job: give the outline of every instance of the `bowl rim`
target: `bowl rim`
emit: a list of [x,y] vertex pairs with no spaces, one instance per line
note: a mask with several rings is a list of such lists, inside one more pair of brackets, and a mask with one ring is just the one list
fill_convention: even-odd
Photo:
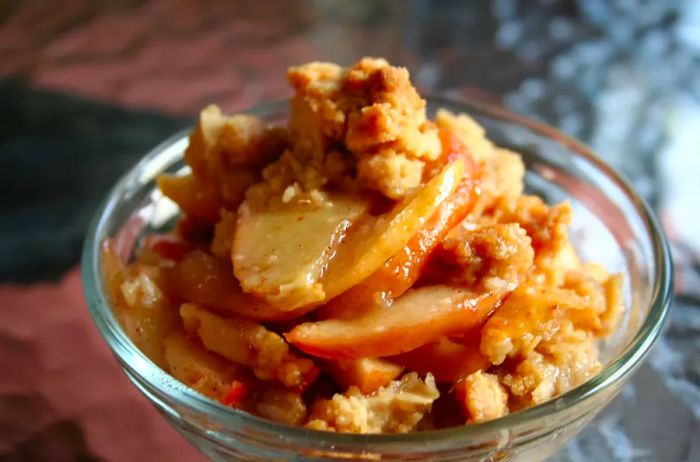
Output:
[[[94,323],[127,373],[136,375],[141,385],[145,385],[151,393],[170,398],[182,408],[214,416],[217,422],[235,428],[248,428],[292,442],[307,444],[312,440],[315,447],[338,447],[361,444],[376,449],[386,445],[454,441],[478,441],[480,437],[504,431],[561,413],[612,387],[638,367],[660,335],[668,319],[673,297],[673,266],[668,242],[657,218],[650,207],[621,175],[582,143],[550,126],[496,105],[441,96],[430,95],[425,97],[428,102],[458,107],[468,113],[476,112],[499,120],[516,124],[563,145],[593,165],[619,188],[634,207],[652,241],[655,269],[649,312],[637,332],[618,355],[597,374],[582,384],[544,403],[486,422],[461,426],[403,434],[353,434],[319,431],[277,423],[218,403],[185,386],[155,364],[139,350],[122,329],[107,301],[100,269],[100,237],[110,214],[117,204],[120,192],[135,180],[135,175],[158,158],[167,156],[167,149],[187,136],[193,127],[182,130],[159,144],[122,176],[111,189],[98,208],[86,234],[81,261],[83,285],[90,313]],[[260,115],[278,108],[287,101],[274,101],[260,104],[243,112]]]

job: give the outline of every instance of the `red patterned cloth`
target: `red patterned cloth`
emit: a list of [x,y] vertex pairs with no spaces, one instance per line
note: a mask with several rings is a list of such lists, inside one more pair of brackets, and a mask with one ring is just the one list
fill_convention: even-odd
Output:
[[68,272],[57,284],[38,284],[26,286],[0,286],[0,299],[2,307],[2,321],[0,325],[0,385],[0,459],[7,455],[8,460],[94,460],[132,461],[161,460],[194,461],[204,460],[196,450],[175,432],[129,381],[121,371],[107,346],[90,319],[82,290],[79,269]]

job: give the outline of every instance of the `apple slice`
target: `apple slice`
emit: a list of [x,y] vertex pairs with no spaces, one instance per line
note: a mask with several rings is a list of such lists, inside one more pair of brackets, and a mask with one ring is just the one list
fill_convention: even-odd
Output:
[[319,309],[319,316],[324,319],[335,318],[349,319],[360,316],[364,312],[378,304],[389,303],[407,291],[421,275],[429,257],[451,228],[452,228],[465,218],[475,199],[473,175],[463,178],[458,188],[437,210],[423,228],[410,240],[406,246],[363,281],[344,292]]
[[334,297],[361,282],[377,270],[389,259],[400,251],[426,224],[439,208],[456,190],[464,173],[464,160],[457,159],[449,164],[411,197],[406,199],[387,214],[358,223],[339,247],[323,278],[323,285],[327,299]]
[[316,203],[302,204],[297,201],[286,203],[279,201],[258,208],[245,201],[238,210],[239,218],[232,249],[233,270],[244,291],[258,295],[281,309],[290,311],[325,300],[326,295],[320,279],[329,261],[352,222],[366,211],[366,202],[350,195],[324,193]]
[[274,321],[285,320],[298,316],[300,312],[294,311],[282,310],[260,298],[243,292],[239,283],[234,276],[229,262],[217,258],[201,250],[196,250],[185,254],[177,264],[170,268],[165,269],[165,278],[168,291],[183,300],[204,305],[239,316],[258,321]]
[[119,255],[114,240],[108,239],[102,242],[101,264],[106,290],[115,315],[124,330],[142,352],[157,365],[164,367],[165,362],[162,338],[177,325],[177,317],[168,297],[164,295],[161,283],[161,270],[158,266],[146,264],[137,260],[126,266]]
[[429,372],[433,374],[437,382],[445,382],[452,383],[477,371],[486,369],[490,364],[489,360],[479,352],[479,335],[471,337],[470,344],[461,344],[444,337],[409,352],[389,358],[389,360],[421,375]]
[[218,221],[220,209],[223,205],[214,186],[199,179],[191,174],[181,176],[177,175],[161,174],[156,179],[157,184],[162,193],[176,203],[182,211],[189,215],[211,223]]
[[198,342],[190,338],[183,332],[178,330],[171,333],[163,340],[167,370],[173,377],[206,396],[222,402],[226,399],[232,383],[251,383],[255,380],[246,368],[228,361],[222,357],[208,351]]
[[180,306],[180,314],[186,331],[199,337],[204,347],[238,364],[250,367],[257,378],[264,380],[278,380],[286,386],[302,391],[317,379],[319,370],[310,359],[300,357],[289,351],[289,347],[282,337],[259,324],[242,318],[224,318],[210,312],[195,304],[186,303]]
[[412,350],[444,336],[464,332],[483,322],[505,296],[505,290],[480,294],[454,287],[438,285],[425,287],[409,291],[388,307],[377,306],[357,318],[347,320],[335,319],[300,324],[285,335],[288,341],[303,351],[316,356],[334,359],[354,359],[366,357],[379,357],[396,355]]
[[362,358],[358,359],[328,361],[325,367],[331,376],[343,387],[356,386],[364,394],[369,394],[390,383],[401,375],[404,369],[402,366],[379,358]]

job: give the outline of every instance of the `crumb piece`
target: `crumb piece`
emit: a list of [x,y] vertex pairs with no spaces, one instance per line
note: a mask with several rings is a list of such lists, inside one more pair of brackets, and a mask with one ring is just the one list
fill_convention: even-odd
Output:
[[121,290],[125,301],[130,308],[136,308],[141,307],[148,308],[152,308],[158,305],[161,301],[163,296],[162,292],[152,279],[144,272],[140,272],[136,277],[127,279],[121,284]]
[[501,376],[501,382],[511,393],[516,399],[518,407],[527,407],[536,405],[546,401],[581,384],[597,373],[601,367],[593,335],[589,332],[574,328],[572,323],[565,323],[556,334],[549,339],[542,342],[513,368]]
[[314,405],[307,427],[311,428],[342,432],[363,433],[406,433],[413,430],[426,413],[430,411],[432,404],[439,396],[433,377],[429,373],[423,382],[416,373],[410,373],[369,395],[364,395],[355,387],[351,387],[343,394],[336,394],[330,399],[318,399]]
[[532,240],[532,244],[538,260],[545,258],[552,258],[568,244],[568,227],[571,221],[572,213],[571,205],[566,201],[553,206],[548,206],[540,197],[528,195],[522,195],[513,200],[508,199],[502,200],[494,212],[494,220],[500,223],[517,223],[525,229]]
[[504,200],[514,200],[522,194],[524,189],[524,181],[525,167],[520,155],[503,148],[494,148],[491,154],[479,163],[481,175],[480,180],[481,193],[472,211],[472,216],[477,217],[484,213],[488,213],[495,205]]
[[508,414],[508,395],[504,387],[501,385],[497,376],[493,374],[477,371],[464,378],[456,384],[456,390],[458,398],[463,407],[469,423],[477,423],[495,419]]
[[424,163],[418,160],[411,160],[404,155],[388,149],[380,153],[362,158],[358,163],[358,175],[364,185],[379,190],[388,197],[394,199],[400,199],[409,191],[421,185]]
[[287,187],[284,191],[282,197],[282,202],[286,204],[292,201],[297,195],[301,193],[301,189],[298,183],[295,182]]
[[484,286],[499,281],[508,286],[508,290],[513,290],[518,283],[525,278],[533,264],[534,253],[531,245],[531,241],[524,229],[514,223],[480,227],[473,229],[458,227],[451,231],[442,244],[438,254],[446,263],[455,269],[455,279],[458,284],[470,287]]
[[270,127],[257,117],[245,114],[223,115],[217,105],[210,105],[201,111],[199,121],[190,138],[190,143],[185,153],[185,159],[196,174],[205,177],[216,173],[215,169],[238,167],[261,166],[269,162],[275,154],[279,154],[279,147],[286,142],[286,134],[284,129],[276,127]]
[[[347,158],[349,153],[353,163],[357,163],[357,179],[362,187],[378,191],[392,199],[399,199],[421,183],[426,161],[434,160],[441,155],[442,149],[436,125],[426,122],[425,103],[410,82],[408,71],[404,68],[390,66],[385,60],[366,58],[346,69],[331,64],[315,62],[288,70],[288,78],[296,93],[291,102],[292,111],[289,128],[294,144],[292,154],[303,167],[300,172],[294,169],[291,181],[298,181],[304,190],[317,188],[329,181],[339,181],[339,174],[349,172]],[[333,147],[343,143],[349,152],[344,162],[337,162],[338,154],[343,155]],[[328,163],[327,158],[333,152],[337,159]]]
[[483,164],[487,159],[493,155],[495,147],[491,141],[486,138],[485,130],[472,118],[465,114],[456,114],[444,109],[439,109],[436,114],[435,121],[436,125],[440,128],[446,129],[453,133],[465,146],[476,161]]
[[606,306],[605,310],[600,314],[601,326],[598,336],[609,336],[619,328],[624,312],[623,287],[623,276],[620,272],[609,277],[604,283]]
[[211,105],[201,111],[199,122],[190,136],[189,143],[184,155],[186,163],[191,166],[196,182],[214,191],[216,197],[225,207],[234,210],[244,198],[245,191],[259,180],[259,170],[274,159],[278,157],[288,142],[287,130],[282,127],[271,127],[256,117],[244,114],[238,114],[230,116],[223,115],[217,106]]

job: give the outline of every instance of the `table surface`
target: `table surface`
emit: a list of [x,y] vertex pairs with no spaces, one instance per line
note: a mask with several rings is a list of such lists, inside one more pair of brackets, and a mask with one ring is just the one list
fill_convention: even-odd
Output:
[[0,256],[0,459],[4,461],[53,460],[201,460],[201,456],[169,428],[123,376],[87,316],[77,266],[86,225],[100,198],[125,169],[161,140],[192,121],[200,107],[214,101],[230,112],[289,95],[283,76],[286,66],[316,59],[348,63],[363,55],[383,56],[408,67],[419,87],[503,103],[511,108],[554,125],[585,142],[626,175],[658,213],[672,242],[677,274],[675,305],[667,332],[628,386],[608,408],[554,459],[558,461],[699,461],[700,457],[700,222],[695,209],[700,190],[700,2],[689,0],[603,1],[565,0],[469,2],[385,1],[328,2],[314,1],[194,1],[108,1],[69,0],[58,4],[46,1],[0,2]]

